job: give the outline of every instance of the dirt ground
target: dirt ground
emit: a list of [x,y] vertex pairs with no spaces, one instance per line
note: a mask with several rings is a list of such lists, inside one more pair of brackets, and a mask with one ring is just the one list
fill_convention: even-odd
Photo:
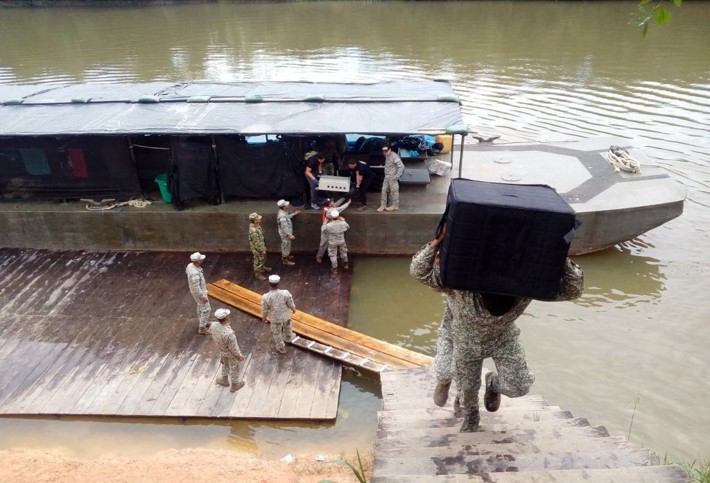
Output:
[[[228,451],[200,449],[167,450],[149,456],[137,458],[105,454],[95,459],[76,458],[59,450],[16,449],[7,451],[0,451],[0,481],[11,481],[15,483],[34,482],[156,482],[208,482],[299,483],[317,483],[323,481],[342,483],[358,482],[357,478],[349,467],[335,462],[342,455],[325,455],[325,461],[318,461],[316,455],[298,457],[292,462],[261,459]],[[361,455],[368,480],[371,475],[372,459],[370,455]],[[357,466],[357,456],[345,456],[344,458]]]

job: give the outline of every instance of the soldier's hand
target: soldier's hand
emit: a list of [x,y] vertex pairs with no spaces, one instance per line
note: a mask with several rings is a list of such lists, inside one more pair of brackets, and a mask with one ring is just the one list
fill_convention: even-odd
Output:
[[301,213],[301,210],[296,210],[294,213],[294,215],[297,215]]
[[207,303],[208,301],[208,297],[206,296],[202,296],[201,299],[202,303]]
[[241,363],[242,362],[246,359],[246,356],[244,355],[242,355],[238,357],[238,359]]
[[296,237],[294,235],[290,235],[289,238],[290,240],[294,240]]

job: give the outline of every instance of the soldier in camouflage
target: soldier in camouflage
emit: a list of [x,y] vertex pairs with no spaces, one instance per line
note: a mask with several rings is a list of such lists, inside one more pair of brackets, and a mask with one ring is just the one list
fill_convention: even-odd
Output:
[[[463,290],[448,289],[442,285],[437,254],[445,229],[438,237],[420,249],[413,258],[410,268],[411,275],[422,283],[441,291],[446,295],[452,318],[453,344],[453,366],[464,419],[461,432],[477,431],[480,420],[478,405],[478,393],[481,383],[482,361],[486,358],[493,358],[498,374],[486,373],[486,389],[484,397],[484,405],[488,411],[496,411],[499,407],[501,394],[511,397],[519,397],[527,394],[535,376],[528,369],[523,348],[519,341],[520,330],[514,323],[531,302],[530,298],[507,296],[498,296]],[[571,300],[580,296],[583,290],[583,273],[579,267],[567,258],[564,273],[555,301]],[[441,392],[438,386],[435,392]]]
[[331,263],[331,273],[337,274],[338,260],[338,252],[340,257],[344,270],[349,269],[348,253],[345,238],[345,232],[350,228],[348,224],[337,209],[333,208],[327,214],[327,222],[322,228],[322,233],[328,241],[328,253]]
[[263,231],[261,225],[262,216],[254,212],[249,215],[250,224],[249,229],[249,240],[250,248],[254,258],[253,266],[255,277],[260,280],[266,280],[266,277],[262,274],[265,272],[270,272],[272,268],[265,266],[266,249]]
[[292,296],[288,290],[279,289],[280,277],[277,275],[272,275],[268,277],[271,288],[270,291],[262,296],[262,302],[261,307],[262,319],[264,323],[270,323],[271,327],[272,336],[275,348],[280,354],[286,354],[285,342],[290,342],[293,338],[291,315],[296,312],[296,308]]
[[239,379],[240,365],[246,358],[241,352],[235,335],[233,330],[229,324],[228,319],[230,312],[228,309],[219,309],[214,312],[218,322],[212,323],[210,331],[213,339],[219,351],[221,366],[221,376],[216,379],[216,384],[229,387],[231,392],[235,392],[245,385],[245,381]]
[[297,210],[293,213],[289,213],[290,202],[282,199],[277,202],[279,210],[277,214],[277,221],[278,231],[281,241],[282,264],[287,265],[296,265],[291,254],[291,243],[295,238],[293,231],[292,218],[300,214],[300,210]]
[[327,214],[331,209],[336,208],[341,213],[347,209],[351,203],[351,199],[341,199],[336,202],[329,198],[324,200],[321,212],[321,219],[322,223],[321,230],[321,236],[318,251],[316,257],[316,263],[322,263],[322,259],[328,248],[328,238],[324,230],[324,226],[328,221]]
[[[381,151],[385,155],[384,178],[381,193],[381,201],[377,212],[390,211],[395,211],[399,209],[399,179],[405,170],[404,165],[399,155],[393,152],[389,146],[384,146]],[[389,197],[389,205],[388,202],[388,195]]]
[[190,257],[191,263],[187,265],[185,272],[187,276],[188,283],[190,291],[197,304],[198,326],[197,334],[205,335],[209,334],[209,318],[211,311],[203,270],[201,266],[206,256],[198,252],[194,252]]

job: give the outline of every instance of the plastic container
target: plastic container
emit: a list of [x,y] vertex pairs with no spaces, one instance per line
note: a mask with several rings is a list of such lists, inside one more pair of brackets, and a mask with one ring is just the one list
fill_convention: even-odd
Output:
[[172,203],[172,196],[168,188],[168,180],[167,175],[168,174],[164,173],[157,176],[154,180],[158,186],[163,200],[166,203]]
[[452,146],[452,135],[437,135],[434,142],[443,144],[443,148],[440,152],[440,154],[447,154],[451,152]]

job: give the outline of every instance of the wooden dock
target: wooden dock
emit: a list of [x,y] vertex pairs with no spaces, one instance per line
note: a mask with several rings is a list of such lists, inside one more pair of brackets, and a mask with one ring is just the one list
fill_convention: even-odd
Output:
[[[300,336],[291,343],[297,346],[354,366],[378,373],[388,370],[416,367],[426,367],[432,364],[434,358],[368,336],[324,320],[297,309],[292,318],[293,331]],[[208,286],[210,296],[260,319],[261,315],[261,295],[227,280],[220,280]]]
[[385,372],[381,376],[384,409],[378,413],[378,427],[372,483],[463,482],[491,482],[510,483],[583,481],[588,482],[689,482],[687,474],[677,465],[660,465],[650,450],[634,447],[621,437],[611,437],[604,427],[592,427],[587,420],[573,417],[572,413],[550,405],[540,397],[531,395],[514,399],[504,397],[499,412],[489,413],[481,409],[480,432],[458,433],[462,420],[454,416],[451,405],[456,389],[452,387],[450,401],[446,407],[438,408],[432,401],[435,379],[431,369],[409,369]]
[[[86,252],[56,252],[44,250],[0,248],[0,415],[87,415],[143,417],[297,419],[327,420],[336,418],[341,376],[341,363],[291,346],[283,357],[272,350],[269,327],[235,310],[230,318],[242,350],[250,356],[244,367],[245,387],[234,394],[213,382],[219,371],[218,357],[210,336],[197,335],[195,304],[188,290],[184,270],[189,260],[187,253]],[[343,325],[347,316],[351,274],[347,272],[333,278],[326,267],[298,257],[296,266],[276,268],[276,257],[268,257],[301,308]],[[204,267],[207,281],[227,278],[258,292],[267,292],[269,284],[253,279],[251,256],[240,254],[208,254]],[[212,311],[225,306],[212,298]]]

